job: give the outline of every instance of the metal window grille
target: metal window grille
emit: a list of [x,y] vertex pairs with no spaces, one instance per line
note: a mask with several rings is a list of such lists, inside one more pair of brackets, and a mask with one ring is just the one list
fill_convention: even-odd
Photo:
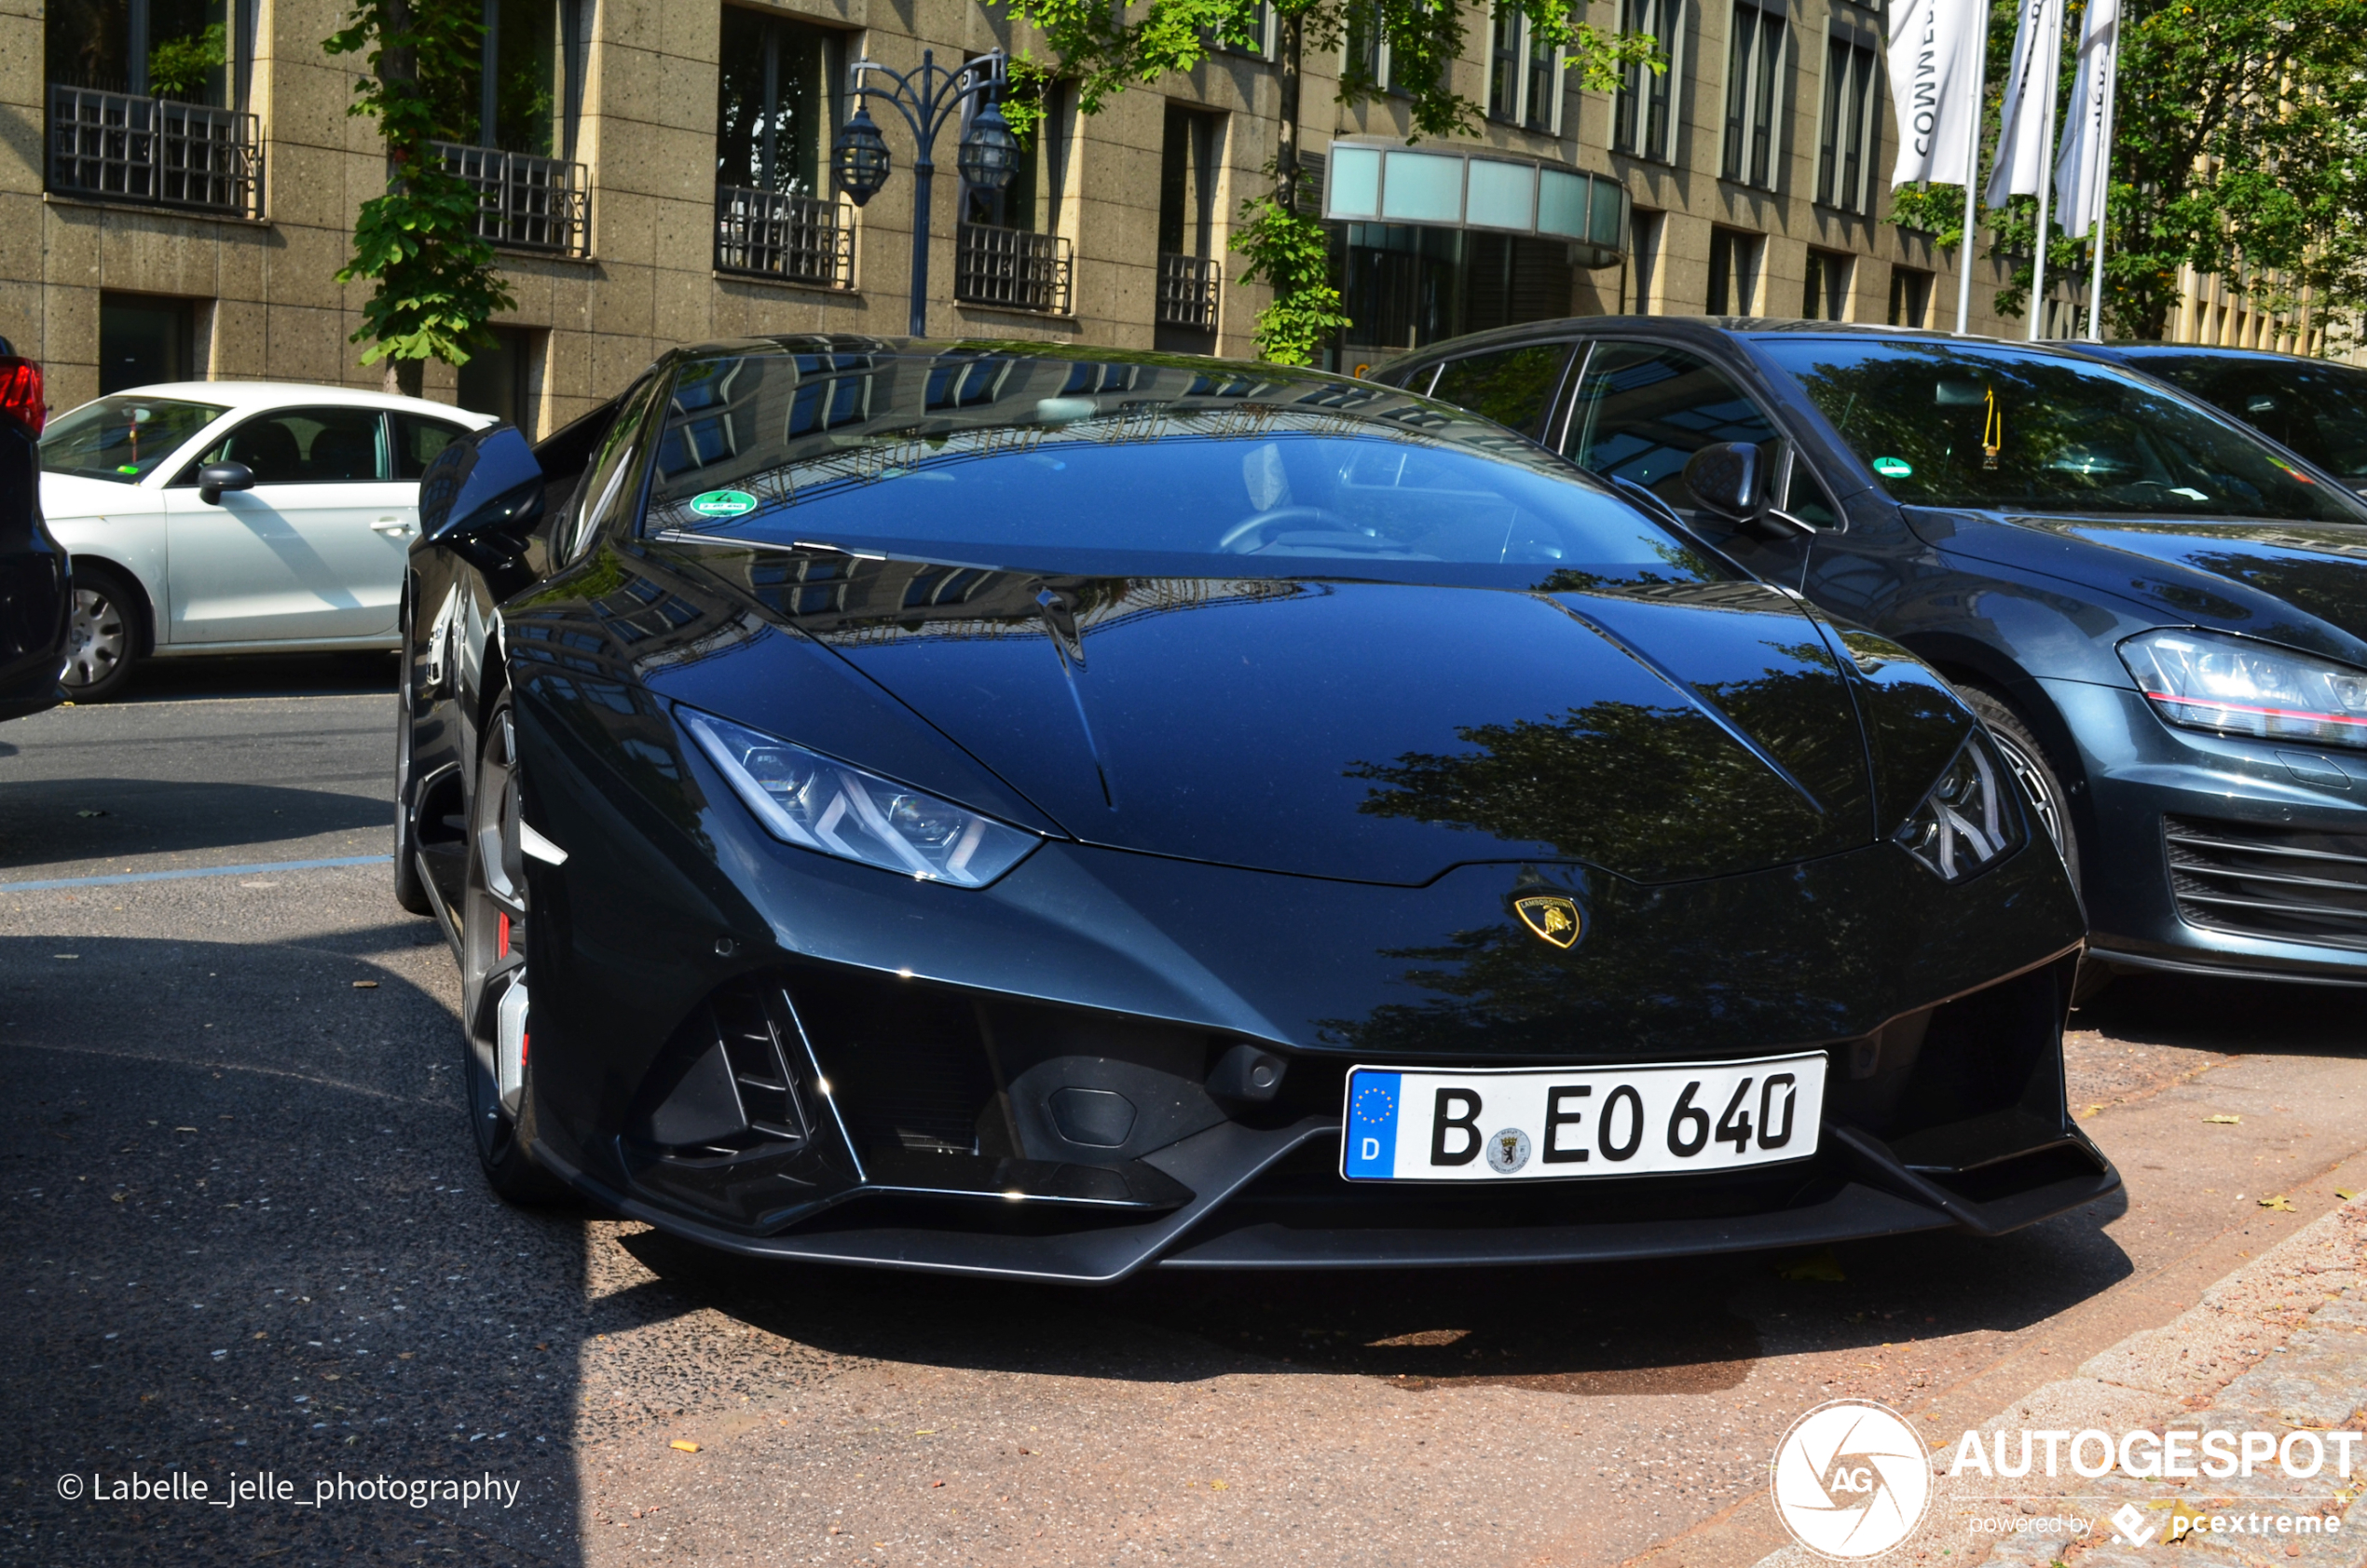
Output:
[[1156,324],[1211,331],[1216,330],[1222,266],[1215,260],[1178,254],[1161,254],[1156,283]]
[[232,110],[52,83],[49,100],[50,189],[113,199],[253,215],[260,186],[261,158],[255,116]]
[[830,288],[852,289],[854,282],[852,227],[836,203],[808,197],[733,186],[718,186],[715,265],[718,270],[759,275]]
[[471,184],[479,196],[476,234],[496,245],[581,256],[588,248],[588,179],[581,164],[486,147],[438,142],[430,143],[446,170]]
[[957,301],[1063,315],[1070,309],[1072,264],[1068,240],[1060,237],[965,223],[958,227],[954,293]]

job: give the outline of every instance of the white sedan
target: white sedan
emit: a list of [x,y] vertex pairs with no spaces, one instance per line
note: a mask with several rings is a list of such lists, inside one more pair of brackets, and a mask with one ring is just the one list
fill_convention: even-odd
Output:
[[417,482],[425,465],[458,433],[495,423],[492,417],[416,399],[297,383],[196,382],[156,386],[100,398],[49,421],[41,442],[43,513],[71,558],[75,601],[63,682],[71,698],[88,702],[113,696],[144,656],[394,648],[407,545],[417,530]]

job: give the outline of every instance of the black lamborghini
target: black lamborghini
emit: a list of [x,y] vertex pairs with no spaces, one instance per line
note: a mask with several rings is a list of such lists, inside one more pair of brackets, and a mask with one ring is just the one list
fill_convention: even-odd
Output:
[[462,966],[472,1120],[491,1183],[521,1202],[573,1190],[668,1232],[752,1255],[1096,1283],[1168,1269],[1471,1264],[1772,1248],[1952,1226],[1992,1234],[2094,1201],[2118,1179],[2065,1110],[2059,1031],[2084,927],[2064,867],[1974,716],[1912,656],[1749,577],[1669,514],[1492,423],[1421,396],[1307,371],[1037,345],[780,337],[674,351],[613,402],[533,448],[508,426],[458,440],[426,472],[405,594],[396,896],[441,921]]

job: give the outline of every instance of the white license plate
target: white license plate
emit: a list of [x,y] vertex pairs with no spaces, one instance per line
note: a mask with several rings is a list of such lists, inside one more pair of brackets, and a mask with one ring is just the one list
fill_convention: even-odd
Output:
[[1605,1177],[1724,1169],[1802,1159],[1816,1152],[1827,1057],[1820,1052],[1747,1061],[1671,1066],[1440,1070],[1351,1068],[1348,1083],[1342,1175],[1351,1180],[1443,1180]]

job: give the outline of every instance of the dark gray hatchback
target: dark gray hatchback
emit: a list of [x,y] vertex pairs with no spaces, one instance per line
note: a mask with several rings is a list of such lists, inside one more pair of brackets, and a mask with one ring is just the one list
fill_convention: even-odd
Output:
[[2367,505],[2337,478],[2177,389],[2061,348],[1835,323],[1652,317],[1539,322],[1439,344],[1375,368],[1372,379],[1464,403],[1668,508],[1688,527],[1761,577],[1904,644],[1946,672],[1991,727],[2083,885],[2094,954],[2114,965],[2367,985]]

